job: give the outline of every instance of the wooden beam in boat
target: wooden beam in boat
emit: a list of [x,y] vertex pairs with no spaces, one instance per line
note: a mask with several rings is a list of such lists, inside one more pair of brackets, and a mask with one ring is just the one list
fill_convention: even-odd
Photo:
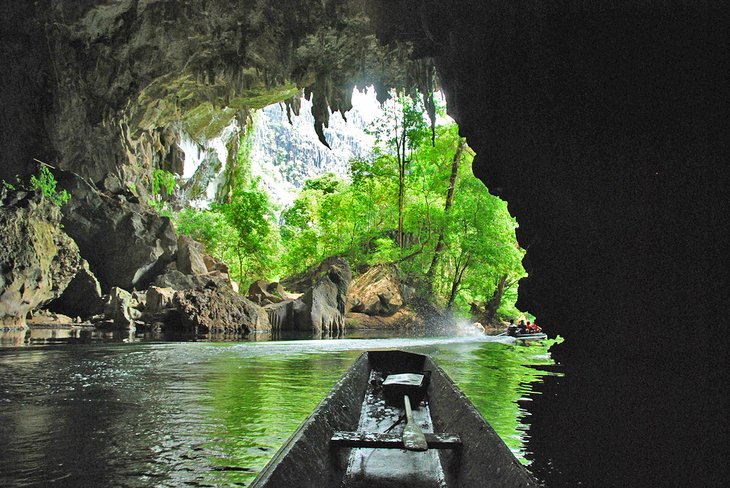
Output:
[[[394,449],[405,449],[403,440],[400,434],[370,432],[348,431],[336,431],[330,439],[330,446],[338,448],[371,448]],[[424,433],[429,449],[461,449],[462,443],[459,434],[444,434]]]

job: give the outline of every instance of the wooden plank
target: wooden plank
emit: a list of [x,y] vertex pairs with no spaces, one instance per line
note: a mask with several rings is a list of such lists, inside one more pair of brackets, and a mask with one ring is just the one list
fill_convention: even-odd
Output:
[[[370,448],[393,449],[405,449],[401,434],[371,432],[345,431],[336,431],[330,439],[330,446],[338,448]],[[458,434],[444,434],[424,433],[429,449],[460,449],[462,445],[460,438]]]

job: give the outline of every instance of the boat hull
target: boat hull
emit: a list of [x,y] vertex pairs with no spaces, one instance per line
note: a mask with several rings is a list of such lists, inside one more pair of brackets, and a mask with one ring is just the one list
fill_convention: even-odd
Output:
[[547,338],[547,335],[544,333],[533,333],[531,334],[520,334],[512,335],[515,339],[524,340],[543,340]]
[[[426,400],[434,432],[459,437],[461,442],[459,450],[439,449],[414,454],[438,457],[444,467],[445,477],[440,486],[467,488],[500,487],[531,487],[539,485],[467,398],[443,371],[428,356],[398,351],[370,351],[363,353],[324,399],[261,472],[251,486],[255,488],[302,488],[347,487],[348,456],[353,449],[336,448],[331,441],[333,434],[343,431],[357,431],[370,376],[372,370],[390,373],[421,371],[431,371]],[[398,486],[416,486],[406,481]],[[393,453],[402,451],[402,449],[384,450]],[[377,482],[369,486],[376,488]]]

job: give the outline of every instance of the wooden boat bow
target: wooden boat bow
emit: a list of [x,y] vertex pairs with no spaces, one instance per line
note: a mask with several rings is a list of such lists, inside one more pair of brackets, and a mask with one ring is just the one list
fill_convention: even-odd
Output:
[[[428,356],[400,351],[369,351],[360,357],[308,418],[276,454],[252,484],[253,488],[274,488],[285,487],[320,488],[427,487],[442,488],[535,487],[540,486],[464,395]],[[404,406],[384,399],[383,383],[388,374],[423,372],[431,371],[424,397],[411,411],[412,421],[422,427],[426,451],[408,451],[399,422]]]

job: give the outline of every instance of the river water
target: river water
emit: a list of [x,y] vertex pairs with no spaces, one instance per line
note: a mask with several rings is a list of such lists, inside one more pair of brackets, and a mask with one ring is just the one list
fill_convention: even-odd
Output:
[[511,339],[468,336],[447,338],[301,340],[258,342],[198,342],[66,343],[0,348],[0,486],[113,486],[118,487],[247,486],[276,451],[364,349],[396,348],[431,354],[467,395],[521,461],[529,465],[530,454],[524,446],[529,434],[530,394],[544,376],[558,374],[548,351],[552,343],[518,344]]

